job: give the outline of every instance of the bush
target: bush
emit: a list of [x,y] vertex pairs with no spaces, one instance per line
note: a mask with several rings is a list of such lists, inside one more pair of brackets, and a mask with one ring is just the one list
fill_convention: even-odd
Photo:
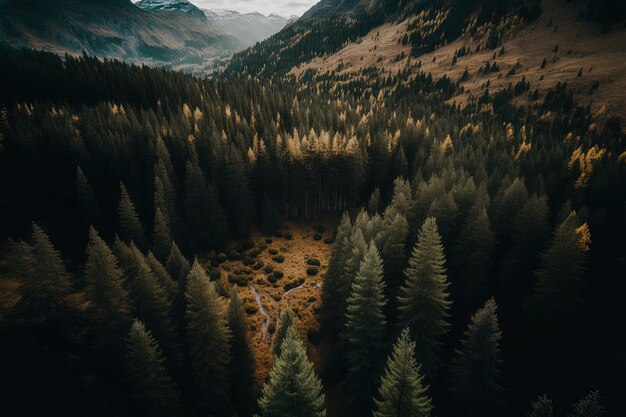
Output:
[[273,272],[274,267],[272,266],[274,265],[267,265],[266,267],[265,265],[264,272],[268,274]]
[[215,270],[212,270],[209,275],[211,281],[215,281],[219,279],[220,278],[220,274],[219,271]]
[[283,237],[287,240],[292,240],[293,238],[292,234],[289,232],[285,232],[283,235]]
[[332,238],[328,238],[324,240],[324,243],[327,244],[332,244],[334,243],[334,239]]
[[242,259],[243,265],[248,266],[253,264],[254,262],[253,258],[249,256],[244,256]]
[[315,258],[309,258],[307,261],[307,265],[315,266],[319,267],[321,264],[319,260]]
[[276,255],[278,256],[273,256],[272,259],[273,260],[278,263],[283,263],[285,259],[284,256],[280,255]]
[[244,309],[246,313],[250,315],[255,314],[258,310],[258,306],[255,304],[251,303],[247,303],[244,305]]
[[267,278],[267,279],[270,283],[275,284],[277,281],[276,277],[273,275],[269,275]]
[[230,250],[227,254],[227,256],[228,260],[233,261],[238,260],[241,258],[241,254],[238,251],[234,250]]
[[263,244],[259,244],[258,249],[259,253],[267,249],[267,245]]
[[314,233],[314,237],[313,235],[315,241],[320,241],[322,239],[322,235],[320,233],[316,233],[315,235]]
[[269,245],[270,244],[272,244],[273,240],[271,238],[267,238],[266,240],[265,238],[265,243]]
[[224,253],[219,253],[217,256],[217,261],[220,263],[222,263],[226,261],[227,259],[227,255]]
[[314,276],[318,274],[318,268],[313,266],[311,266],[307,268],[307,271],[306,271],[309,276]]
[[275,270],[274,272],[273,270],[273,276],[277,279],[281,279],[284,275],[284,273],[283,272],[279,270]]
[[273,255],[277,255],[279,252],[279,250],[275,248],[270,248],[269,251],[270,254]]
[[260,260],[256,262],[252,267],[253,270],[258,270],[262,268],[263,268],[264,264],[262,260],[261,262]]

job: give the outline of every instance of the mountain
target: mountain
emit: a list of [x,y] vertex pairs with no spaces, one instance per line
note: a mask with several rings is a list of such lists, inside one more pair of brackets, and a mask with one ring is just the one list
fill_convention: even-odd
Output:
[[194,17],[204,23],[209,23],[204,13],[196,6],[192,3],[186,0],[140,0],[134,4],[145,10],[153,12],[164,12],[183,13]]
[[236,11],[216,9],[218,10],[204,10],[207,20],[217,29],[226,34],[234,37],[245,47],[249,46],[268,38],[281,30],[292,20],[298,17],[294,16],[287,18],[273,14],[268,16],[258,13],[247,13],[243,14]]
[[101,57],[120,59],[131,62],[162,66],[190,71],[202,72],[210,68],[214,59],[238,47],[238,42],[233,37],[223,34],[200,19],[197,13],[160,11],[150,12],[136,6],[129,0],[9,0],[0,4],[0,42],[16,47],[28,47],[60,53],[79,54],[84,53]]

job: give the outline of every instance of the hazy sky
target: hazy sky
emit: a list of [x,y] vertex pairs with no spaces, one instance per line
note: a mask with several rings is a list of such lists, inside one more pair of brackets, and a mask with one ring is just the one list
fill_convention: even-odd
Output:
[[256,11],[266,15],[272,14],[278,14],[287,17],[294,15],[301,15],[319,0],[189,0],[193,3],[202,8],[211,9],[224,9],[233,10],[245,13]]

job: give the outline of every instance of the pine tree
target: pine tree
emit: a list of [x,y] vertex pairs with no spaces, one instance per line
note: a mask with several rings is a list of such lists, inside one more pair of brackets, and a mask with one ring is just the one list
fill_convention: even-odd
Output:
[[527,417],[554,417],[554,410],[553,401],[545,395],[538,397],[538,399],[532,403],[532,408]]
[[402,269],[406,262],[406,243],[409,230],[409,226],[408,222],[404,216],[398,212],[390,210],[385,212],[382,226],[378,232],[375,239],[384,263],[384,268],[385,276],[388,287],[388,294],[395,297],[401,285],[403,276]]
[[129,297],[124,285],[124,275],[118,264],[117,260],[105,242],[101,238],[93,227],[90,230],[90,240],[87,250],[87,260],[85,268],[86,296],[90,300],[93,316],[96,321],[95,330],[97,347],[116,350],[123,339],[132,320]]
[[163,265],[154,255],[151,251],[149,251],[146,260],[152,272],[167,292],[170,302],[174,300],[178,292],[178,286],[177,282],[173,280],[171,276],[167,270]]
[[77,165],[76,174],[76,187],[78,200],[83,220],[83,224],[86,228],[91,224],[98,226],[101,225],[102,219],[102,213],[94,192],[89,182],[81,168]]
[[570,327],[565,324],[572,322],[572,318],[576,317],[581,300],[581,292],[584,285],[584,279],[586,256],[590,239],[586,224],[580,225],[574,211],[557,228],[553,241],[542,256],[542,267],[536,274],[536,282],[533,294],[527,298],[524,306],[527,323],[535,331],[543,329],[547,334],[553,334],[558,331],[565,331]]
[[605,410],[602,401],[601,397],[598,391],[593,391],[579,401],[575,406],[573,412],[569,414],[569,417],[601,417],[605,414]]
[[[184,256],[179,249],[176,243],[174,241],[171,246],[171,249],[166,261],[166,268],[172,278],[178,282],[180,287],[182,282],[185,282],[188,274],[191,268],[188,260]],[[185,286],[182,287],[184,290]]]
[[141,248],[145,248],[146,241],[144,228],[140,221],[139,217],[131,200],[126,188],[123,183],[120,183],[120,199],[118,207],[118,211],[120,231],[122,239],[128,242],[132,241]]
[[343,332],[343,337],[346,342],[349,366],[346,385],[352,405],[363,412],[370,411],[372,398],[376,390],[386,348],[386,320],[383,312],[386,302],[384,294],[383,265],[373,240],[371,241],[352,286],[352,292],[347,302],[346,321],[346,326]]
[[199,394],[202,407],[217,416],[229,416],[230,405],[228,395],[231,380],[229,367],[231,359],[230,346],[231,338],[224,306],[204,270],[196,259],[189,274],[186,292],[187,308],[186,312],[187,322],[187,336],[193,373]]
[[170,252],[172,241],[170,226],[169,221],[161,209],[157,207],[155,211],[155,216],[153,234],[153,244],[152,248],[154,253],[158,259],[166,259],[166,258]]
[[350,237],[352,233],[352,224],[349,215],[345,213],[337,230],[335,241],[332,248],[327,270],[324,277],[324,284],[322,287],[322,292],[321,319],[324,327],[336,333],[340,328],[337,322],[337,318],[343,313],[340,309],[340,286],[342,273],[345,262],[350,246]]
[[23,244],[23,256],[15,260],[21,270],[22,282],[21,290],[30,311],[44,318],[53,318],[55,313],[59,313],[64,307],[65,299],[72,291],[72,278],[65,266],[59,252],[55,249],[46,233],[37,224],[32,223],[31,231],[32,245]]
[[418,235],[418,240],[409,259],[409,265],[405,272],[406,280],[401,289],[401,294],[398,298],[400,317],[400,322],[410,328],[413,333],[419,336],[416,345],[416,358],[422,364],[425,375],[429,378],[434,378],[439,364],[438,352],[441,338],[447,331],[450,304],[445,266],[445,258],[435,219],[427,218]]
[[338,307],[343,314],[335,319],[339,328],[343,328],[345,323],[345,314],[347,305],[347,301],[351,291],[353,282],[367,251],[368,246],[362,232],[359,228],[354,227],[349,241],[348,252],[344,262],[343,269],[340,276],[338,291]]
[[487,416],[501,405],[500,394],[503,390],[498,382],[500,371],[499,345],[501,337],[496,311],[497,307],[494,299],[492,298],[472,316],[470,325],[464,336],[461,349],[456,351],[457,356],[454,361],[452,368],[452,392],[461,410],[469,416]]
[[254,402],[254,396],[253,391],[255,367],[250,346],[250,342],[248,334],[248,325],[245,311],[236,286],[232,286],[230,293],[230,299],[228,311],[228,321],[232,336],[231,343],[232,365],[233,397],[233,403],[238,414],[242,416],[250,416],[252,411]]
[[295,313],[289,307],[287,309],[281,312],[279,318],[279,325],[274,337],[272,344],[272,349],[273,353],[277,356],[279,355],[281,350],[282,344],[289,328],[293,325],[295,325]]
[[271,368],[269,375],[269,381],[262,387],[262,395],[259,401],[262,417],[324,417],[326,413],[324,406],[324,396],[321,392],[323,387],[306,356],[305,350],[298,336],[295,326],[291,326],[288,330],[281,348],[281,352]]
[[424,377],[421,373],[421,365],[417,364],[414,354],[416,345],[410,338],[409,329],[405,328],[394,346],[393,350],[387,361],[386,369],[381,381],[377,399],[373,399],[377,408],[373,413],[373,417],[429,417],[432,409],[431,401],[427,394],[428,386],[424,386]]
[[455,303],[461,307],[463,312],[468,314],[476,308],[478,303],[485,299],[485,292],[491,264],[492,257],[496,242],[490,227],[489,219],[485,208],[474,207],[467,218],[454,247],[454,268],[456,272],[456,278],[452,283],[452,287]]
[[278,214],[271,200],[267,194],[264,194],[262,201],[261,209],[262,219],[261,228],[264,232],[269,234],[273,233],[277,231],[280,225],[280,219]]
[[379,212],[381,203],[381,198],[380,191],[378,187],[376,187],[372,193],[370,197],[368,202],[367,209],[368,213],[372,216]]
[[139,414],[153,417],[174,417],[182,415],[182,407],[179,394],[176,385],[164,366],[165,359],[159,348],[157,342],[141,321],[135,320],[128,334],[126,351],[127,367],[127,380],[130,386],[132,395],[137,402]]

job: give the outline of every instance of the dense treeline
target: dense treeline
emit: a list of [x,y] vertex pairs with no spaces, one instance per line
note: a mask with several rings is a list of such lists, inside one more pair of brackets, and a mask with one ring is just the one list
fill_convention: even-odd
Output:
[[[619,411],[619,355],[614,328],[619,325],[626,229],[626,146],[619,120],[594,121],[589,108],[576,107],[566,86],[559,87],[527,108],[513,106],[510,93],[486,94],[462,109],[444,103],[459,84],[409,72],[382,79],[374,74],[343,81],[327,76],[298,87],[290,82],[236,77],[208,80],[107,61],[1,49],[0,68],[14,78],[0,80],[0,193],[3,275],[18,284],[19,302],[2,320],[4,358],[16,358],[10,369],[24,365],[32,374],[63,374],[65,379],[51,389],[49,402],[79,392],[83,395],[66,414],[125,415],[203,415],[323,416],[328,406],[330,415],[420,416],[441,415],[543,415],[601,416],[602,406]],[[245,238],[254,226],[273,232],[282,218],[308,218],[343,213],[324,280],[320,318],[323,342],[329,347],[316,375],[287,310],[274,340],[275,363],[263,388],[254,387],[244,313],[237,292],[221,288],[197,259],[224,248],[231,238]],[[326,405],[324,391],[340,392]]]

